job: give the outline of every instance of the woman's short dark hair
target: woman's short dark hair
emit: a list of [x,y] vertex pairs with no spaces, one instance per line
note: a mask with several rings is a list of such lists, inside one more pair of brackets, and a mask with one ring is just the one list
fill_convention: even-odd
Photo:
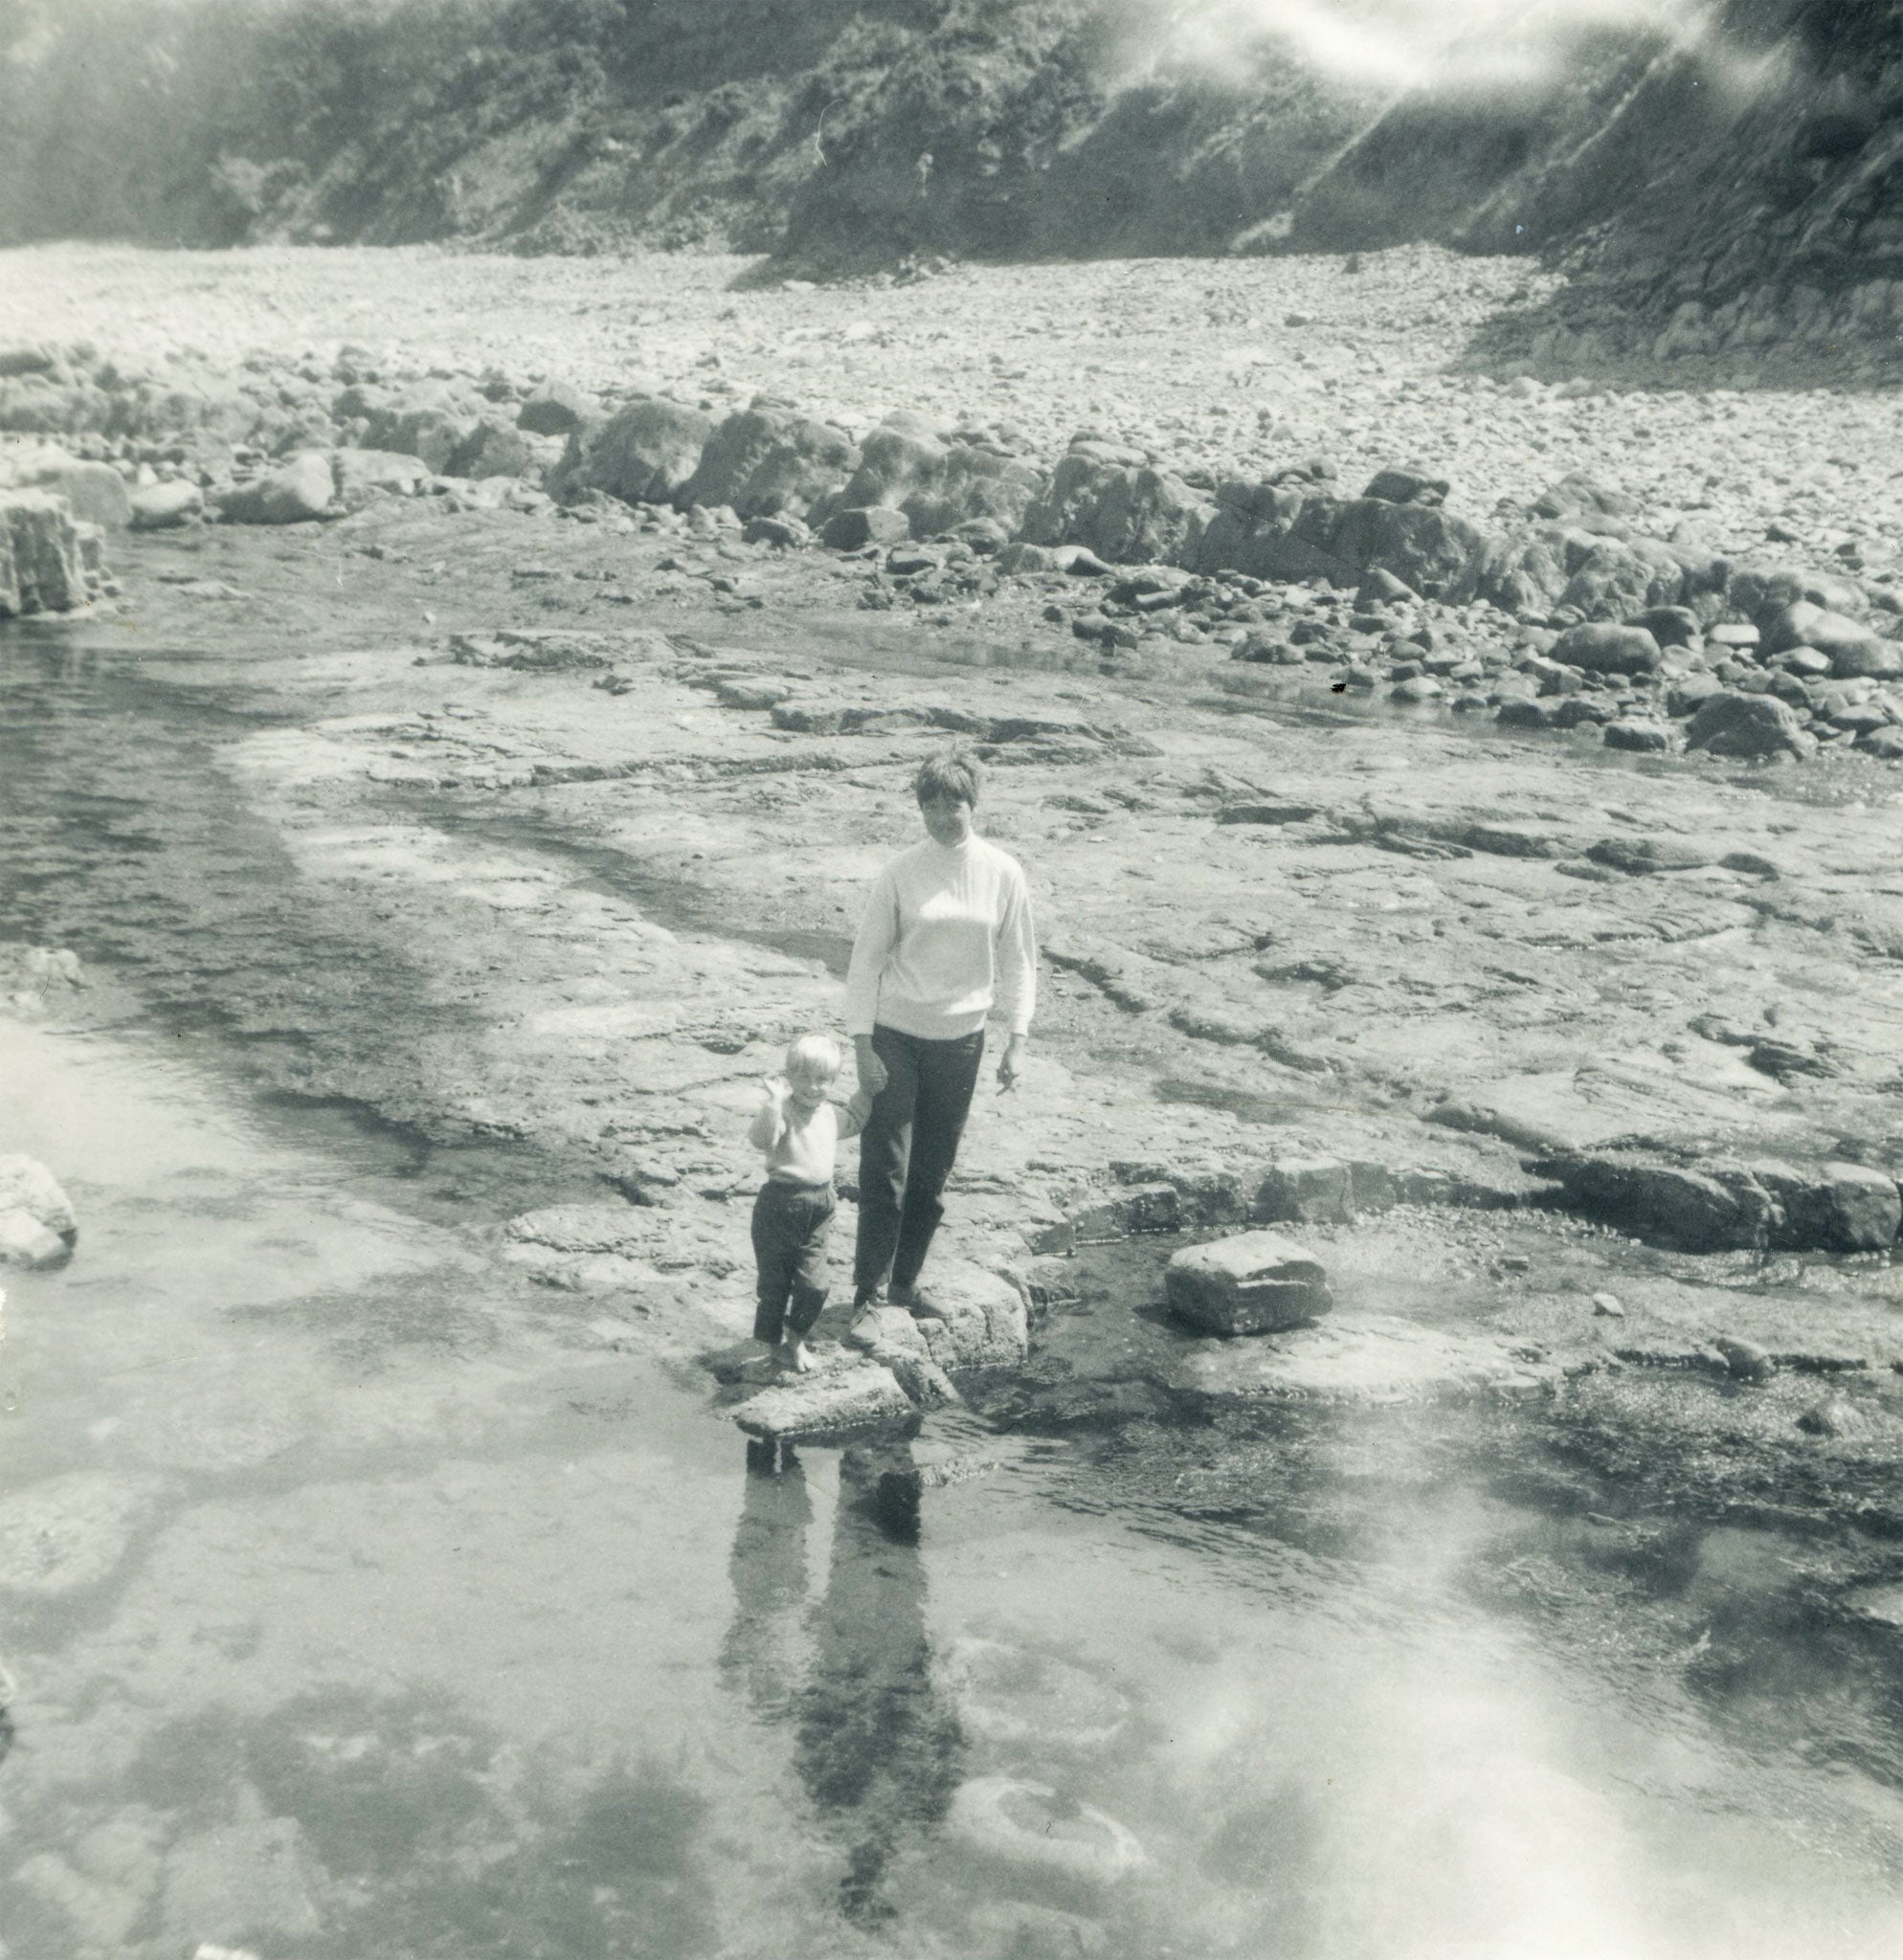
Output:
[[982,768],[976,758],[966,748],[951,747],[929,757],[920,767],[914,778],[914,793],[920,804],[942,796],[962,801],[974,809],[977,805],[983,778]]

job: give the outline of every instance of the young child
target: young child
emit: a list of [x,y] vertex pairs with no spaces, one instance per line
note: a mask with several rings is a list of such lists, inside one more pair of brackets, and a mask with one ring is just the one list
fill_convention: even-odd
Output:
[[845,1106],[827,1099],[843,1060],[840,1044],[824,1034],[806,1034],[795,1040],[787,1052],[784,1077],[763,1081],[764,1097],[750,1128],[750,1141],[765,1154],[767,1176],[755,1201],[750,1226],[757,1271],[757,1304],[753,1337],[773,1348],[781,1366],[801,1373],[813,1366],[805,1340],[826,1303],[825,1255],[827,1236],[835,1209],[834,1169],[838,1143],[860,1133],[872,1103],[862,1089]]

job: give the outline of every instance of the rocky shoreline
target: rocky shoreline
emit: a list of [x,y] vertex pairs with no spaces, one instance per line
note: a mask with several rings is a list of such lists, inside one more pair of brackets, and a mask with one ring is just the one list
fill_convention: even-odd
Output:
[[[1823,563],[1792,550],[1801,534],[1773,523],[1763,555],[1741,559],[1718,547],[1695,512],[1674,515],[1592,473],[1568,469],[1524,504],[1503,498],[1484,523],[1450,510],[1451,478],[1392,458],[1355,493],[1325,452],[1250,475],[1169,457],[1114,430],[1076,433],[1055,458],[1012,421],[896,410],[862,434],[765,393],[728,412],[629,384],[595,391],[559,375],[388,367],[362,345],[292,365],[254,355],[244,372],[146,373],[85,343],[0,348],[0,470],[11,481],[11,565],[0,558],[0,614],[66,610],[105,593],[101,531],[200,523],[289,524],[345,517],[377,497],[430,497],[444,510],[501,507],[612,524],[631,511],[702,540],[732,535],[785,550],[818,546],[864,564],[863,606],[952,607],[994,598],[1003,582],[1066,574],[1044,612],[1107,657],[1217,642],[1245,668],[1311,670],[1335,692],[1386,690],[1397,702],[1491,714],[1512,727],[1595,728],[1615,748],[1805,759],[1823,743],[1903,758],[1903,596],[1897,568],[1845,537]],[[1268,453],[1297,436],[1265,409],[1256,436]],[[1240,694],[1276,690],[1275,676],[1239,671],[1224,683]],[[88,529],[51,535],[50,494]],[[1544,386],[1522,374],[1508,393],[1534,402]]]
[[[1885,490],[1853,533],[1846,493],[1787,540],[1706,471],[1614,486],[1608,436],[1575,456],[1550,438],[1513,464],[1523,485],[1483,519],[1451,462],[1444,477],[1393,462],[1433,450],[1418,431],[1476,460],[1497,421],[1577,413],[1595,399],[1525,380],[1461,390],[1393,375],[1394,451],[1365,401],[1332,462],[1295,418],[1198,462],[1198,432],[1144,444],[1097,416],[1063,449],[1066,401],[964,424],[927,404],[873,422],[548,370],[259,353],[242,383],[191,391],[120,372],[98,352],[23,348],[8,395],[69,447],[14,449],[16,475],[69,474],[110,524],[119,612],[73,618],[206,650],[275,704],[224,764],[299,869],[303,928],[348,953],[280,947],[235,889],[186,944],[121,926],[132,987],[161,1012],[206,982],[247,1067],[278,1094],[357,1107],[437,1146],[536,1153],[547,1202],[506,1208],[484,1230],[497,1252],[561,1294],[638,1303],[705,1340],[708,1285],[738,1293],[739,1098],[788,1034],[831,1013],[834,964],[871,863],[904,835],[903,785],[922,749],[952,735],[975,742],[997,785],[987,823],[1030,866],[1050,925],[1035,1074],[1009,1125],[980,1125],[948,1256],[991,1301],[971,1350],[918,1351],[896,1324],[874,1358],[911,1402],[941,1393],[931,1370],[1021,1421],[1123,1407],[1120,1370],[1076,1339],[1075,1273],[1093,1246],[1159,1244],[1280,1224],[1300,1231],[1351,1309],[1329,1325],[1342,1392],[1611,1384],[1654,1424],[1708,1450],[1696,1394],[1787,1378],[1827,1351],[1865,1427],[1853,1444],[1793,1427],[1815,1394],[1712,1455],[1661,1453],[1717,1509],[1783,1476],[1789,1449],[1882,1459],[1898,1418],[1887,1290],[1898,1223],[1894,968],[1903,913],[1888,754],[1901,743]],[[1139,1397],[1307,1392],[1300,1337],[1198,1345],[1198,1370],[1153,1356]],[[1341,1335],[1424,1260],[1482,1291],[1470,1325]],[[861,292],[889,368],[917,353],[915,298]],[[1842,1310],[1819,1348],[1788,1325],[1820,1287]],[[78,893],[55,941],[87,954],[101,924]],[[731,335],[820,296],[750,295]],[[1015,1386],[981,1385],[1026,1340]]]

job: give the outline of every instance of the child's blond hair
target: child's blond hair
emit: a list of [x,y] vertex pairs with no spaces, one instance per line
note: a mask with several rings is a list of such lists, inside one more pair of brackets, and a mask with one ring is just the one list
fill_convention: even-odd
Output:
[[829,1034],[810,1032],[795,1037],[786,1052],[785,1066],[788,1074],[805,1070],[823,1070],[828,1076],[838,1076],[844,1062],[840,1044]]

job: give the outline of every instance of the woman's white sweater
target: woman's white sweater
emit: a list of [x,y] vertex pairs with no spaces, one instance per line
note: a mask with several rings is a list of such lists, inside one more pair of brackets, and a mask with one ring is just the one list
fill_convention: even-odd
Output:
[[1027,1032],[1036,1007],[1036,943],[1028,888],[1020,866],[1009,855],[974,835],[953,847],[927,839],[891,860],[875,878],[855,940],[845,989],[845,1027],[854,1037],[870,1034],[876,1022],[923,1039],[952,1039],[979,1030],[994,1008],[1013,1035]]

